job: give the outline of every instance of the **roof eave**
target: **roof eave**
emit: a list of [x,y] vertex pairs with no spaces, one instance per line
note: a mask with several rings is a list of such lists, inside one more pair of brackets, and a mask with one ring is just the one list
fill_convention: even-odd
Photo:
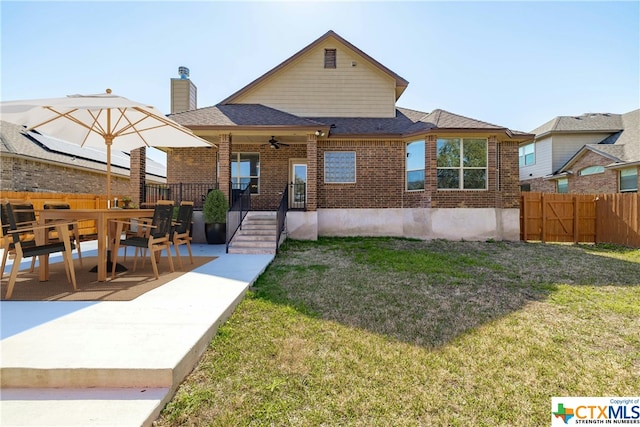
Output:
[[636,166],[640,166],[640,160],[636,161],[622,162],[619,162],[613,163],[609,165],[605,166],[605,169],[609,169],[613,170],[630,167]]
[[603,134],[610,134],[618,132],[624,129],[615,128],[617,129],[602,130],[604,129],[588,130],[552,130],[539,134],[535,134],[535,138],[541,138],[554,135],[555,134],[583,134],[587,133],[591,134],[595,133],[596,134],[602,133]]

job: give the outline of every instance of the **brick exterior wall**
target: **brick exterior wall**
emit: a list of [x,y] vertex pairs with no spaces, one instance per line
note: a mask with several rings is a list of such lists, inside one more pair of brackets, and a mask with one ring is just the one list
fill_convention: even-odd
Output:
[[[2,172],[0,186],[2,190],[15,191],[27,191],[73,193],[106,194],[106,175],[47,163],[38,162],[17,158],[3,157],[1,165]],[[130,194],[130,179],[117,177],[111,173],[111,189],[112,195],[123,194]]]
[[498,168],[499,170],[499,190],[497,193],[500,203],[495,204],[500,208],[519,208],[520,200],[519,170],[518,155],[519,143],[505,140],[505,142],[498,142],[499,160]]
[[[318,170],[318,208],[386,208],[401,207],[404,191],[404,167],[405,145],[402,141],[354,140],[319,141],[317,152]],[[324,159],[325,153],[331,151],[352,151],[356,153],[356,182],[351,184],[325,183]]]
[[146,147],[142,147],[131,151],[130,156],[130,197],[134,204],[140,206],[142,202],[142,196],[145,184],[146,184]]
[[167,153],[167,183],[171,184],[180,183],[202,183],[213,184],[217,183],[216,169],[218,149],[211,147],[193,147],[189,148],[170,148]]
[[[405,191],[405,171],[406,141],[397,139],[381,140],[368,140],[352,139],[315,141],[315,135],[307,135],[307,144],[292,144],[276,150],[264,144],[231,144],[223,139],[219,142],[220,168],[220,187],[224,190],[229,186],[221,184],[230,178],[229,162],[222,160],[236,152],[252,152],[260,154],[260,193],[252,196],[252,208],[256,210],[276,210],[284,187],[289,181],[290,159],[307,159],[308,193],[308,210],[312,211],[318,208],[451,208],[459,207],[474,208],[519,208],[518,143],[509,141],[501,142],[490,136],[488,146],[488,189],[478,191],[436,190],[436,135],[427,136],[425,151],[425,191]],[[215,149],[194,148],[173,150],[168,157],[168,182],[189,182],[203,176],[215,176]],[[324,183],[324,156],[327,151],[354,151],[356,155],[356,182],[347,184]],[[317,198],[314,198],[313,186],[317,187]]]
[[535,192],[556,193],[556,180],[547,180],[543,178],[535,178],[533,179],[523,180],[519,183],[522,185],[529,185],[531,188],[527,191]]
[[571,168],[574,173],[568,176],[568,188],[569,193],[591,194],[598,193],[616,193],[618,190],[618,171],[614,170],[606,170],[602,173],[583,176],[578,175],[579,171],[586,167],[593,166],[605,166],[611,164],[612,160],[591,151],[588,151],[576,161]]

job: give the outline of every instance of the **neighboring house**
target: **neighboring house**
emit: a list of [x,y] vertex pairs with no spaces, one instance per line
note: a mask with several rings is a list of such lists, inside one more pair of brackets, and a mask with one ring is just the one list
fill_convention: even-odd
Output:
[[600,193],[637,192],[639,184],[640,154],[640,109],[623,114],[593,113],[576,116],[563,116],[557,117],[532,131],[536,136],[534,141],[521,144],[519,155],[521,188],[526,191],[569,193]]
[[[214,106],[193,109],[195,90],[188,78],[172,79],[172,119],[219,146],[214,149],[174,149],[168,155],[168,182],[218,182],[228,196],[230,181],[236,188],[250,185],[252,209],[266,211],[277,211],[285,187],[289,186],[289,211],[286,218],[288,237],[313,240],[320,236],[353,236],[358,235],[401,236],[425,239],[519,239],[518,145],[532,139],[531,135],[438,109],[428,113],[397,107],[396,102],[408,86],[407,81],[335,33],[330,31],[276,67]],[[185,97],[183,103],[175,102],[180,95]]]
[[[34,131],[25,134],[17,124],[0,121],[0,189],[6,191],[20,191],[104,194],[106,179],[106,149],[83,147],[54,138],[47,137]],[[130,160],[134,156],[112,149],[112,194],[130,194]],[[166,174],[164,165],[147,158],[145,179],[149,183],[166,183]]]

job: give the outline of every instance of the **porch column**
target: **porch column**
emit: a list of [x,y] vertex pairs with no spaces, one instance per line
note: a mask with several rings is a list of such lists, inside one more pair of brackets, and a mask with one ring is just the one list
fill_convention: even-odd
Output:
[[130,156],[130,172],[129,191],[132,202],[140,206],[143,201],[142,199],[146,182],[146,147],[142,147],[131,151]]
[[231,178],[231,162],[232,142],[232,138],[230,134],[220,134],[218,156],[219,154],[219,188],[222,190],[229,201],[231,200],[230,188]]
[[307,198],[306,211],[317,211],[317,138],[315,134],[308,134],[307,137]]

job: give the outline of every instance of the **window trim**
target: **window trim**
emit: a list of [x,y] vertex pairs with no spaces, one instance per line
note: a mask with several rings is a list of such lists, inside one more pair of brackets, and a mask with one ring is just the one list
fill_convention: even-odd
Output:
[[600,165],[591,165],[593,166],[588,166],[583,168],[578,172],[578,176],[587,176],[604,173],[605,169],[605,167]]
[[[324,184],[355,184],[357,181],[357,156],[356,151],[351,150],[347,151],[348,150],[340,151],[333,150],[331,151],[325,151],[323,156],[324,162],[323,168],[324,170]],[[332,154],[334,153],[353,153],[353,181],[327,181],[327,154]]]
[[[245,151],[235,152],[231,153],[231,164],[230,177],[232,184],[232,186],[240,183],[243,178],[249,178],[250,182],[254,177],[258,181],[257,188],[256,192],[250,192],[251,195],[259,195],[261,187],[260,166],[261,157],[259,152]],[[237,175],[239,176],[234,176],[234,166],[238,166],[238,173],[240,172],[239,168],[240,160],[240,156],[243,154],[253,154],[258,156],[258,162],[257,169],[258,175],[256,176],[248,175],[250,176]]]
[[[569,179],[565,177],[564,177],[556,180],[556,192],[559,194],[568,194],[569,192]],[[566,191],[560,191],[561,181],[566,187]]]
[[[489,187],[489,151],[488,138],[482,137],[442,137],[436,139],[436,187],[437,191],[488,191]],[[439,140],[451,140],[456,139],[460,141],[460,148],[459,167],[437,167],[438,149],[437,145]],[[463,167],[464,149],[464,140],[485,140],[485,167]],[[485,170],[485,188],[464,188],[464,170]],[[459,176],[459,188],[443,188],[438,186],[438,179],[437,175],[439,170],[458,170]]]
[[[405,191],[407,192],[426,191],[426,162],[425,158],[426,148],[426,140],[415,140],[406,143],[405,146]],[[422,150],[423,154],[422,161],[422,169],[409,169],[408,164],[408,160],[409,154],[408,149],[410,144],[415,144],[418,143],[422,143]],[[408,176],[409,172],[413,172],[416,171],[423,171],[423,188],[409,189],[409,183]]]
[[[531,142],[531,143],[524,145],[520,147],[519,148],[519,166],[522,167],[532,166],[536,164],[536,155],[535,142]],[[528,154],[532,154],[533,156],[533,161],[527,165],[526,160]],[[531,147],[531,152],[526,154],[525,149],[529,147]],[[522,150],[522,155],[520,154],[520,150]],[[520,159],[523,159],[521,163]]]
[[[619,170],[618,177],[618,188],[620,193],[627,193],[638,192],[638,167],[633,167],[631,168],[624,168]],[[626,171],[630,171],[633,175],[634,173],[636,178],[635,182],[636,184],[635,188],[623,189],[622,186],[622,173]]]

